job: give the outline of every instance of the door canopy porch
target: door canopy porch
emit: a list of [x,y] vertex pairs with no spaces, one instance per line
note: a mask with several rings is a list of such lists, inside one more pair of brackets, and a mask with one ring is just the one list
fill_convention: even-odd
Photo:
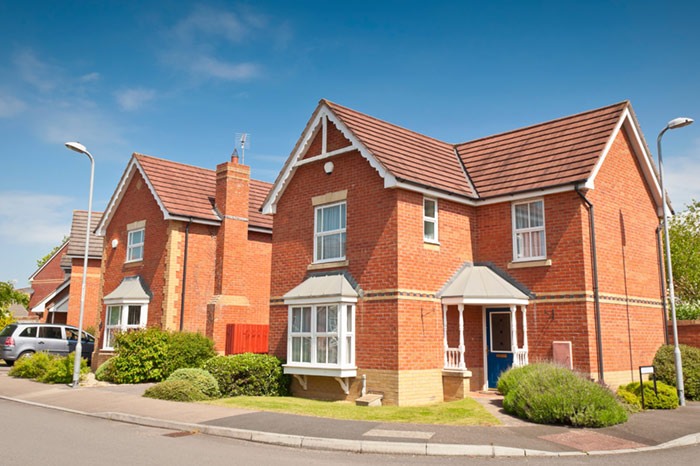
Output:
[[527,305],[530,297],[529,291],[510,277],[491,264],[466,262],[459,270],[437,294],[443,305],[460,304],[489,305]]

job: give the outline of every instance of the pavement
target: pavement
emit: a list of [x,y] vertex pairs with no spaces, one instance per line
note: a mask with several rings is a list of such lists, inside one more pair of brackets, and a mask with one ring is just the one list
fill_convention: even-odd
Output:
[[506,456],[562,456],[616,454],[650,451],[681,446],[700,444],[700,403],[689,402],[687,406],[669,411],[659,410],[633,414],[627,423],[606,428],[592,429],[534,424],[510,416],[502,410],[500,396],[475,394],[474,398],[502,422],[502,426],[453,426],[340,420],[225,407],[196,403],[181,403],[145,398],[141,396],[149,384],[70,388],[64,385],[49,385],[8,376],[6,367],[0,367],[0,399],[117,421],[184,432],[194,432],[270,444],[303,448],[354,452],[427,455]]

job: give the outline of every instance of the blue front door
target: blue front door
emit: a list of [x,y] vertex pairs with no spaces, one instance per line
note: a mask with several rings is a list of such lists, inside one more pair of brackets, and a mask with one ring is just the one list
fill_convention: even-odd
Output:
[[511,314],[509,309],[505,308],[486,309],[487,362],[488,388],[496,388],[498,379],[503,372],[512,366],[513,360],[511,341]]

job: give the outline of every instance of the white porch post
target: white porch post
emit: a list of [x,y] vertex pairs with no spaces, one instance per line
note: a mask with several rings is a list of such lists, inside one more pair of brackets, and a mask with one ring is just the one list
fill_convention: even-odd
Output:
[[516,308],[515,304],[510,306],[511,316],[511,341],[512,351],[515,359],[515,357],[518,348],[517,339],[517,321]]
[[463,303],[458,305],[459,315],[459,333],[460,337],[459,350],[460,354],[459,367],[462,370],[466,370],[464,358],[465,349],[464,338],[464,326],[463,315],[464,307]]
[[521,306],[521,308],[523,319],[523,347],[525,360],[525,364],[528,364],[528,346],[527,323],[527,317],[526,313],[527,309],[526,306]]
[[447,310],[448,306],[443,304],[443,323],[444,345],[444,368],[448,367],[448,352],[447,329]]

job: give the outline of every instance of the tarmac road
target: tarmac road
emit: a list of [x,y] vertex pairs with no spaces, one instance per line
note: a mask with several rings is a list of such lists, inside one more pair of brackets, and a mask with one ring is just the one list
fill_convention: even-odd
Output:
[[632,465],[649,464],[696,464],[700,453],[700,446],[686,447],[635,454],[561,458],[475,458],[453,457],[418,457],[395,455],[376,455],[306,450],[258,444],[199,434],[180,436],[168,436],[172,431],[133,425],[0,400],[0,464],[13,465],[85,465],[89,464],[108,465],[191,465],[195,464],[220,465],[242,464],[269,465],[348,465],[369,464],[388,465],[411,464],[523,464],[571,465],[578,464]]

